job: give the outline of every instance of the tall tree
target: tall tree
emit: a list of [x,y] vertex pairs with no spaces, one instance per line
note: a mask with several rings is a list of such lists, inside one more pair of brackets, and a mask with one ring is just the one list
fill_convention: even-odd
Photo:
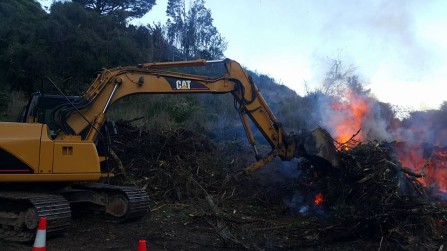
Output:
[[[19,0],[15,1],[0,1],[0,78],[2,81],[0,85],[24,90],[28,90],[29,83],[34,80],[39,72],[45,65],[43,63],[45,56],[41,49],[42,41],[36,41],[37,31],[42,24],[42,20],[46,15],[38,3],[32,0]],[[34,55],[39,55],[40,63],[33,60]]]
[[84,8],[92,10],[102,15],[111,15],[119,18],[123,20],[129,18],[141,18],[145,14],[150,11],[155,4],[155,0],[73,0],[73,2],[76,2],[82,5]]
[[148,25],[151,34],[153,47],[153,51],[152,53],[154,62],[155,61],[161,62],[164,61],[169,61],[169,56],[173,55],[169,55],[169,51],[174,51],[175,49],[168,42],[165,38],[164,34],[164,30],[165,30],[162,24],[158,23],[153,25]]
[[2,81],[0,85],[0,110],[1,108],[2,92],[8,93],[10,89],[21,90],[30,93],[38,89],[42,91],[53,91],[44,77],[48,76],[62,88],[67,93],[77,94],[91,81],[96,71],[104,67],[109,68],[121,65],[134,65],[139,63],[152,61],[153,41],[150,30],[144,27],[128,26],[116,23],[115,17],[101,15],[92,11],[88,11],[77,3],[66,1],[55,2],[48,13],[41,9],[40,5],[33,0],[0,1],[0,77]]
[[122,25],[117,25],[113,17],[109,16],[102,16],[95,12],[87,11],[78,4],[73,2],[59,2],[52,5],[48,20],[40,29],[39,34],[41,34],[43,40],[47,40],[49,45],[48,54],[50,55],[51,63],[50,75],[57,75],[53,78],[60,81],[64,78],[64,85],[70,88],[74,92],[79,89],[83,91],[84,87],[79,83],[88,84],[95,72],[103,67],[109,68],[121,65],[129,65],[151,61],[152,44],[148,28]]
[[223,57],[223,53],[226,49],[227,44],[225,40],[221,35],[213,24],[213,19],[210,10],[205,7],[205,0],[195,0],[192,4],[188,11],[186,11],[185,4],[185,0],[169,0],[166,12],[168,19],[166,27],[167,27],[167,37],[171,44],[172,44],[181,50],[186,58],[197,58],[214,59]]

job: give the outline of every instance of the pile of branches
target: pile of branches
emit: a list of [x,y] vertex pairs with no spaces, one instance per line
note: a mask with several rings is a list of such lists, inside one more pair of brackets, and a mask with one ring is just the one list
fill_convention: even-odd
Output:
[[328,221],[328,225],[333,226],[334,231],[327,232],[327,238],[340,239],[365,239],[395,242],[402,246],[437,241],[443,242],[446,228],[445,223],[447,212],[445,203],[435,199],[427,188],[423,187],[418,180],[419,175],[402,166],[398,160],[393,157],[392,149],[374,142],[360,144],[359,145],[339,152],[340,162],[339,168],[328,171],[311,165],[303,169],[304,173],[300,177],[300,184],[311,184],[310,190],[318,191],[324,196],[324,201],[318,212]]
[[217,147],[206,136],[186,130],[173,128],[164,130],[140,128],[133,126],[131,121],[120,120],[115,123],[118,133],[112,140],[112,150],[125,167],[125,170],[121,171],[121,182],[130,182],[147,190],[153,200],[158,201],[180,201],[198,192],[191,190],[192,184],[199,184],[208,190],[214,191],[225,178],[226,164],[224,159],[218,157],[219,153]]
[[[301,173],[290,185],[293,196],[297,190],[307,200],[299,200],[297,213],[302,213],[302,208],[308,208],[307,220],[292,217],[290,223],[280,224],[265,220],[260,215],[256,222],[247,224],[243,216],[233,213],[238,206],[234,202],[238,201],[242,205],[247,205],[249,200],[246,196],[257,194],[260,199],[262,189],[245,177],[243,181],[233,182],[227,179],[241,167],[232,158],[206,136],[183,129],[146,129],[133,126],[131,121],[117,121],[118,135],[114,136],[112,147],[118,158],[126,168],[122,173],[122,181],[144,188],[155,202],[155,207],[166,203],[179,202],[192,205],[226,242],[248,249],[257,249],[256,245],[267,240],[255,240],[251,231],[246,230],[259,224],[258,231],[265,228],[267,239],[273,236],[278,237],[278,242],[286,245],[286,241],[281,239],[285,235],[289,237],[287,243],[290,247],[309,246],[351,240],[369,240],[376,243],[406,248],[422,247],[418,243],[445,243],[447,212],[445,203],[434,198],[428,189],[422,186],[418,179],[418,175],[403,167],[393,155],[390,148],[374,142],[360,143],[339,149],[340,164],[338,168],[314,165],[303,160],[298,162],[298,169]],[[284,217],[283,212],[278,211],[277,217]],[[223,205],[232,205],[231,212]],[[239,206],[238,211],[245,210]],[[274,185],[278,189],[282,186]]]
[[[247,222],[242,216],[233,213],[236,207],[231,207],[231,213],[226,212],[223,205],[230,205],[235,201],[247,202],[250,198],[244,197],[251,190],[255,192],[256,188],[250,188],[249,184],[245,183],[247,177],[242,181],[236,181],[233,174],[238,173],[239,166],[233,156],[228,156],[220,146],[210,140],[207,136],[194,132],[178,128],[162,129],[140,128],[132,125],[132,121],[119,120],[115,122],[118,133],[112,140],[112,151],[116,154],[115,162],[121,162],[122,168],[114,167],[122,172],[112,181],[117,184],[135,185],[147,191],[152,201],[152,211],[171,205],[181,205],[194,210],[194,213],[188,213],[189,217],[199,218],[211,226],[222,239],[226,245],[230,244],[250,250],[256,249],[254,240],[241,240],[253,235],[250,231],[240,229],[240,224]],[[238,237],[238,232],[245,238]]]

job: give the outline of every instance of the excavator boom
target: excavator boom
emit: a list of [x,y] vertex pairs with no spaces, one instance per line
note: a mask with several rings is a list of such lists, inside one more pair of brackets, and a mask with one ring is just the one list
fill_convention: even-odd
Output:
[[[57,139],[62,139],[69,135],[81,135],[84,131],[83,141],[94,141],[105,120],[105,113],[110,104],[126,96],[137,94],[170,93],[174,94],[185,93],[232,93],[238,105],[238,112],[251,144],[254,148],[257,157],[260,161],[248,168],[246,172],[251,172],[271,160],[276,156],[289,161],[295,156],[296,149],[294,136],[286,134],[281,124],[277,120],[258,89],[251,79],[237,62],[229,59],[210,62],[202,60],[165,63],[156,63],[144,64],[134,67],[122,67],[102,71],[84,94],[83,99],[73,104],[68,104],[60,109],[64,113],[59,115],[58,123],[62,125]],[[265,158],[261,158],[257,152],[254,138],[247,117],[253,122],[266,139],[272,148],[271,154]],[[212,77],[196,74],[189,74],[183,73],[178,69],[196,67],[199,72],[200,68],[211,64],[216,68],[224,69],[223,73]]]

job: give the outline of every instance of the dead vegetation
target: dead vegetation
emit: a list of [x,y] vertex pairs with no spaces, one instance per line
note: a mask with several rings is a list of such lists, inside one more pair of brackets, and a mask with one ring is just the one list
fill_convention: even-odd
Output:
[[402,166],[398,160],[393,157],[392,149],[374,142],[359,144],[353,148],[340,153],[342,163],[336,176],[332,175],[326,177],[316,186],[322,188],[322,193],[326,195],[325,203],[327,207],[331,223],[339,229],[342,229],[341,236],[348,236],[369,239],[384,240],[395,243],[399,248],[423,248],[435,243],[443,243],[445,239],[445,218],[447,214],[445,203],[441,200],[435,198],[429,189],[423,187],[417,179],[419,175]]
[[[265,177],[258,179],[260,175],[233,177],[249,160],[228,155],[223,148],[205,136],[181,129],[163,130],[145,130],[135,127],[128,121],[118,121],[119,134],[113,140],[113,148],[128,173],[117,177],[116,182],[134,184],[144,188],[153,200],[151,213],[166,225],[176,226],[169,229],[163,227],[164,232],[185,240],[196,247],[219,249],[279,250],[301,249],[316,250],[328,248],[334,250],[379,249],[442,249],[445,238],[447,209],[444,202],[436,199],[417,180],[418,175],[401,166],[387,147],[374,142],[359,144],[339,152],[341,163],[339,169],[321,168],[301,160],[295,168],[299,175],[269,183],[261,182]],[[261,175],[272,175],[264,170]]]

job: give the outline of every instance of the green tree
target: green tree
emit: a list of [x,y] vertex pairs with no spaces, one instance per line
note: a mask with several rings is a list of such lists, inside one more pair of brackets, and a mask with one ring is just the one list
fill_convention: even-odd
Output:
[[85,89],[85,85],[89,84],[96,72],[102,68],[109,68],[126,65],[134,65],[139,63],[151,61],[151,55],[152,45],[149,30],[144,27],[126,26],[115,22],[114,17],[108,16],[103,16],[95,12],[88,11],[78,4],[73,2],[57,3],[52,5],[50,14],[48,20],[40,29],[41,39],[48,41],[48,51],[51,60],[47,75],[51,76],[62,82],[67,89],[75,91]]
[[181,50],[186,59],[191,58],[197,58],[214,59],[223,57],[223,53],[226,49],[227,44],[225,40],[220,34],[217,29],[213,24],[213,19],[210,10],[205,7],[205,0],[195,0],[192,4],[190,9],[186,11],[184,0],[169,0],[166,12],[168,19],[166,27],[167,27],[167,38],[170,43]]
[[72,0],[80,4],[85,8],[93,11],[101,15],[109,15],[117,17],[123,20],[129,18],[140,18],[152,9],[155,4],[155,0]]
[[149,29],[151,34],[153,47],[153,53],[152,51],[153,59],[156,63],[157,62],[169,61],[169,51],[175,51],[175,48],[172,48],[172,47],[165,38],[164,34],[164,30],[165,30],[163,25],[159,23],[156,24],[147,26]]
[[16,1],[0,1],[0,76],[3,85],[13,90],[21,90],[29,94],[37,89],[48,92],[52,85],[48,84],[44,77],[49,77],[68,93],[78,94],[90,83],[96,72],[102,68],[109,68],[126,65],[134,65],[139,63],[152,61],[153,42],[150,30],[145,27],[127,26],[123,23],[117,23],[115,17],[100,14],[87,10],[77,3],[73,2],[55,2],[50,9],[50,14],[43,11],[39,4],[32,0],[20,0]]
[[[45,65],[40,63],[45,60],[46,56],[42,49],[44,42],[36,39],[38,33],[37,31],[46,15],[38,3],[32,0],[20,0],[16,1],[0,1],[0,77],[2,81],[1,85],[7,85],[13,88],[31,91],[30,85],[36,78]],[[38,64],[33,58],[37,55],[42,61]]]

